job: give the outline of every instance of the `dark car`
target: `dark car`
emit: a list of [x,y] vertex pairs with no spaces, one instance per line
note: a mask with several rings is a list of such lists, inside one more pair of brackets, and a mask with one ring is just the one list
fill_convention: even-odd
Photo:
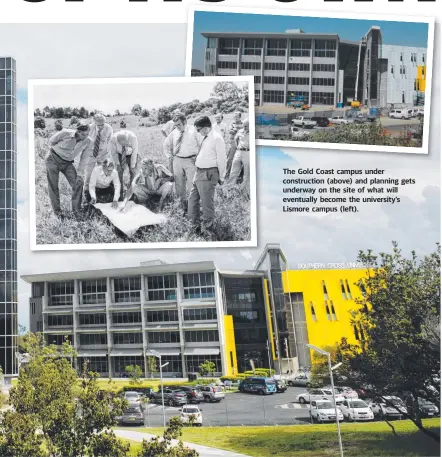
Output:
[[173,389],[181,391],[186,393],[188,403],[196,403],[196,404],[200,403],[204,401],[204,397],[200,389],[196,387],[192,386],[170,386],[171,389]]
[[276,385],[277,393],[284,393],[287,389],[287,385],[285,381],[286,380],[276,380]]
[[421,417],[433,417],[438,415],[439,414],[439,410],[437,406],[427,400],[426,400],[419,398],[418,400]]
[[144,416],[141,407],[138,403],[129,403],[129,405],[124,411],[122,416],[117,418],[119,424],[131,424],[144,425]]
[[311,118],[312,121],[316,121],[316,125],[319,127],[328,127],[329,125],[329,121],[327,117],[323,117],[315,116]]
[[[163,393],[164,391],[164,404],[171,406],[179,406],[187,404],[187,394],[180,390],[173,390],[169,388],[164,388]],[[162,392],[160,388],[158,391],[153,393],[151,399],[153,403],[162,404]]]

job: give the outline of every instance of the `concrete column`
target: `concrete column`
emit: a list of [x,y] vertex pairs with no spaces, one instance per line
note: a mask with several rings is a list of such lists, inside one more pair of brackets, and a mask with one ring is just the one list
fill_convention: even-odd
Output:
[[140,302],[141,308],[142,326],[143,356],[144,360],[145,372],[145,378],[147,378],[149,374],[148,372],[147,365],[146,350],[147,352],[147,337],[146,332],[147,328],[146,323],[146,318],[144,306],[146,294],[145,281],[145,276],[141,274],[141,281]]
[[237,75],[240,75],[241,73],[241,62],[242,56],[243,40],[241,37],[239,40],[239,45],[237,59]]
[[110,327],[111,327],[111,322],[112,316],[110,306],[113,300],[112,295],[112,282],[110,277],[106,277],[106,315],[107,333],[107,337],[108,345],[107,343],[108,361],[108,367],[109,377],[112,377],[114,375],[113,371],[112,362],[112,358],[110,354],[112,350],[113,343],[112,338]]
[[285,80],[284,89],[284,105],[287,106],[287,102],[288,82],[288,67],[289,63],[290,47],[290,38],[287,38],[286,56],[285,69],[285,77],[284,82]]
[[48,310],[49,304],[49,289],[48,282],[44,282],[44,294],[42,298],[42,331],[44,335],[44,333],[46,329],[46,315],[44,311]]
[[183,377],[187,377],[187,369],[186,362],[184,354],[184,349],[185,345],[183,325],[183,311],[181,306],[183,298],[183,294],[182,275],[179,273],[176,274],[177,280],[176,279],[177,285],[177,311],[179,324],[180,344],[181,357],[182,365],[182,369]]
[[263,101],[264,81],[264,59],[265,53],[266,39],[263,39],[263,46],[261,50],[261,79],[259,87],[260,89],[260,106],[263,106]]
[[[340,42],[336,41],[336,45],[335,66],[335,90],[334,105],[336,108],[339,101],[338,99],[339,89],[339,43]],[[342,96],[343,98],[343,93]]]
[[73,308],[73,344],[74,348],[78,351],[80,345],[77,336],[77,332],[79,323],[78,314],[77,314],[79,310],[79,305],[81,301],[80,296],[80,287],[78,279],[74,279],[74,285]]
[[228,363],[226,351],[226,345],[224,327],[224,309],[222,297],[223,297],[223,292],[221,283],[220,276],[217,270],[214,272],[215,284],[215,296],[217,313],[217,317],[219,338],[219,346],[221,358],[222,370],[222,374],[227,374],[228,368]]
[[309,101],[308,105],[311,106],[312,106],[312,90],[313,70],[313,62],[315,45],[315,41],[313,38],[311,41],[311,46],[310,65],[309,85]]

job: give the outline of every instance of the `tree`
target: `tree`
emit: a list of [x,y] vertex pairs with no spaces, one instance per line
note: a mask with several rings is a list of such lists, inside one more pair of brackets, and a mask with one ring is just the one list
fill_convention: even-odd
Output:
[[441,298],[440,269],[440,244],[432,254],[419,259],[414,251],[409,259],[404,257],[397,244],[393,242],[393,250],[392,254],[382,253],[377,257],[371,250],[366,252],[360,251],[358,260],[367,267],[367,275],[357,283],[363,297],[356,300],[360,308],[352,315],[352,323],[361,341],[361,345],[351,345],[344,341],[339,347],[349,375],[349,380],[354,386],[363,387],[373,396],[382,398],[389,395],[398,396],[405,400],[408,408],[408,416],[422,432],[439,442],[440,436],[427,429],[422,423],[418,399],[425,399],[437,405],[440,405],[440,302]]
[[149,117],[149,111],[147,109],[143,109],[141,113],[141,116],[144,117]]
[[217,82],[213,89],[213,94],[219,97],[223,100],[228,100],[226,99],[233,100],[241,98],[242,93],[238,85],[232,82]]
[[64,117],[64,109],[62,107],[58,107],[56,108],[55,109],[55,116],[52,116],[59,119],[65,118]]
[[[183,424],[179,418],[180,417],[172,417],[169,422],[167,429],[164,432],[163,437],[159,437],[157,436],[148,441],[143,439],[142,448],[137,455],[137,457],[198,457],[199,455],[195,450],[186,448],[180,438],[182,435],[182,430]],[[178,443],[174,444],[171,441],[179,439]]]
[[142,108],[140,104],[136,104],[132,107],[131,112],[131,114],[138,116],[140,116],[142,111]]
[[142,384],[142,380],[141,379],[143,375],[143,372],[140,366],[136,365],[129,365],[131,366],[126,366],[125,370],[130,379],[128,383],[132,386],[138,386]]
[[46,123],[44,118],[40,116],[34,119],[34,128],[44,129],[46,127]]
[[88,116],[88,111],[83,107],[81,107],[79,111],[79,117],[83,119],[86,119]]
[[77,116],[72,116],[70,120],[70,126],[77,126],[79,124],[79,120]]
[[207,360],[199,366],[199,373],[203,376],[213,376],[215,372],[216,368],[216,367],[215,363]]
[[158,372],[157,365],[157,361],[156,357],[152,356],[148,356],[146,360],[147,364],[147,369],[150,377],[153,378],[156,373]]
[[166,106],[164,106],[159,108],[157,114],[158,122],[161,124],[163,124],[171,120],[171,116],[169,110]]
[[[321,387],[325,385],[330,385],[331,380],[330,379],[328,361],[327,357],[316,352],[313,352],[313,357],[311,370],[310,375],[310,382],[312,386],[317,387]],[[342,361],[342,356],[339,349],[338,343],[334,346],[326,346],[322,348],[324,350],[330,353],[331,362],[333,366],[334,365]],[[334,372],[334,379],[336,382],[338,377]]]
[[77,374],[72,365],[76,357],[75,351],[67,341],[60,346],[46,346],[42,335],[29,333],[25,338],[26,351],[29,355],[29,363],[20,370],[18,383],[10,389],[10,403],[13,408],[2,415],[0,429],[0,456],[74,457],[82,455],[90,455],[112,457],[124,457],[128,450],[128,446],[119,440],[109,429],[117,424],[116,418],[122,414],[127,402],[122,398],[110,392],[101,393],[97,381],[97,373],[87,372],[87,363],[83,368],[82,381],[78,382]]
[[64,110],[64,118],[68,119],[71,118],[72,114],[72,110],[73,111],[71,107],[65,107]]
[[204,73],[198,69],[191,69],[191,75],[192,77],[197,76],[204,76]]
[[120,116],[121,115],[119,110],[118,109],[116,110],[115,111],[114,115],[116,116]]
[[34,112],[34,116],[37,117],[43,116],[43,114],[39,108],[37,108]]
[[74,108],[72,111],[72,116],[74,116],[78,118],[81,117],[81,114],[79,109],[78,108]]

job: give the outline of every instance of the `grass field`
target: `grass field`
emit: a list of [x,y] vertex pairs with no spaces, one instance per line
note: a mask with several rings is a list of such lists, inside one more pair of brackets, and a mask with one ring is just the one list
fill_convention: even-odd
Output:
[[[175,202],[165,207],[164,213],[167,218],[166,223],[151,227],[142,228],[133,237],[125,237],[119,232],[103,217],[95,216],[79,221],[72,218],[58,219],[53,213],[48,195],[45,162],[45,158],[48,151],[48,137],[35,136],[35,190],[36,212],[36,244],[64,244],[119,243],[186,242],[209,241],[204,236],[195,234],[189,222]],[[237,187],[228,192],[218,185],[215,197],[215,231],[218,241],[243,241],[251,239],[251,227],[250,202]],[[124,116],[127,128],[137,135],[139,143],[139,156],[151,158],[157,163],[166,164],[166,159],[162,151],[163,139],[160,126],[146,126],[146,121],[136,116]],[[62,210],[69,213],[71,207],[71,190],[64,176],[60,175],[60,195]],[[119,130],[121,117],[113,117],[108,120],[115,132]],[[54,119],[46,119],[46,130],[53,130]],[[225,122],[230,122],[233,115],[228,113],[225,117]],[[129,179],[127,169],[124,178],[126,187]],[[64,127],[68,127],[69,119],[64,119]],[[194,121],[190,118],[189,123]]]
[[[336,427],[332,425],[237,427],[184,428],[182,438],[183,442],[189,442],[237,452],[256,457],[330,457],[339,455]],[[341,428],[345,457],[393,457],[440,456],[440,446],[433,440],[424,435],[409,421],[394,421],[398,436],[394,436],[386,423],[380,422],[361,424],[342,424]],[[440,418],[425,420],[426,425],[439,433],[440,427]],[[163,430],[157,428],[133,429],[133,430],[162,435]],[[140,443],[131,442],[131,456],[141,447]]]

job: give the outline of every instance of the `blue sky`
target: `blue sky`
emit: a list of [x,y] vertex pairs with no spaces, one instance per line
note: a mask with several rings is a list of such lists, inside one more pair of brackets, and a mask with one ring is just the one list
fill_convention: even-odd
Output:
[[194,17],[194,29],[192,63],[192,68],[203,70],[203,62],[205,41],[200,32],[284,32],[289,29],[301,28],[305,33],[337,33],[342,40],[359,40],[368,30],[371,26],[376,25],[380,26],[383,34],[383,42],[387,44],[422,47],[427,47],[428,29],[428,24],[401,22],[326,18],[292,16],[278,16],[255,14],[251,14],[196,11]]

